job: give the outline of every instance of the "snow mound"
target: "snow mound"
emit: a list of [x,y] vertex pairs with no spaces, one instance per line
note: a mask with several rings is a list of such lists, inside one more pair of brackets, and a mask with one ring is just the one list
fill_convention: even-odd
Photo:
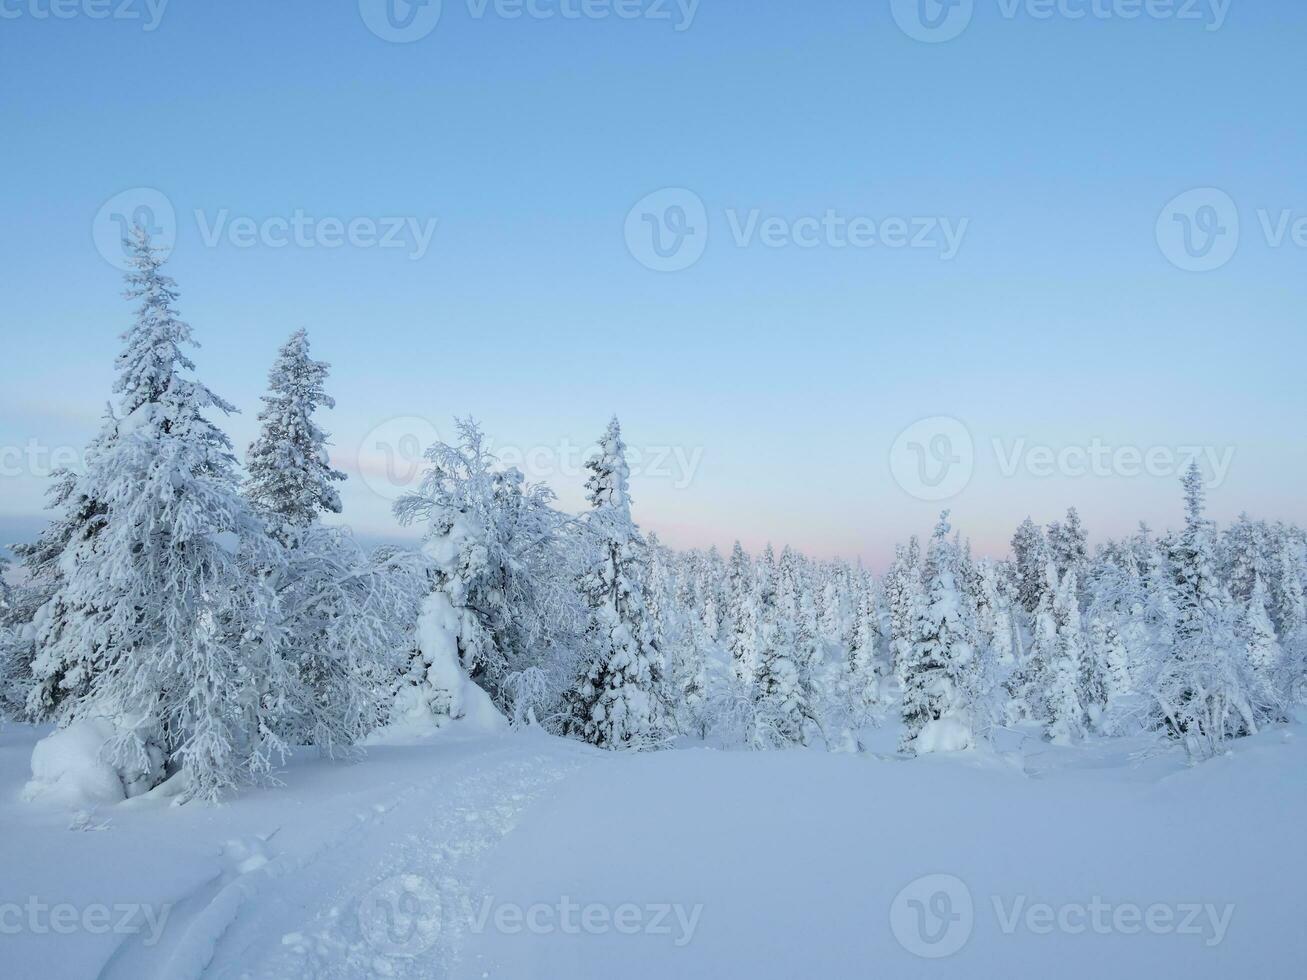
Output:
[[88,719],[56,731],[37,743],[33,750],[31,762],[32,777],[23,790],[24,800],[49,802],[74,808],[122,802],[127,796],[122,780],[114,767],[104,760],[104,747],[115,735],[114,724],[104,719]]
[[913,747],[918,754],[963,751],[973,747],[973,736],[971,726],[967,720],[954,715],[945,715],[926,724],[913,741]]
[[500,733],[509,730],[508,720],[493,703],[489,695],[464,675],[459,680],[456,698],[462,712],[455,717],[433,709],[428,690],[418,686],[407,686],[399,692],[392,707],[390,722],[372,734],[364,741],[364,745],[404,745],[423,741],[435,735],[479,735]]
[[[506,731],[509,726],[507,719],[496,707],[486,692],[471,680],[460,659],[458,638],[461,634],[463,617],[471,614],[466,610],[456,609],[444,592],[434,592],[424,600],[418,623],[418,639],[421,656],[408,683],[398,691],[392,704],[390,722],[365,740],[365,744],[403,744],[423,740],[439,732],[471,735],[490,734]],[[425,547],[430,556],[440,561],[449,558],[441,549],[449,542],[441,538]]]

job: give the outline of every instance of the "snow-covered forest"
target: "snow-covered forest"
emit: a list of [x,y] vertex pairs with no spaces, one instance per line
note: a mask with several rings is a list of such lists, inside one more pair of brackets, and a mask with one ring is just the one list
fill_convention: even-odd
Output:
[[116,362],[111,407],[87,448],[85,472],[60,472],[49,488],[50,523],[38,539],[14,547],[22,567],[0,597],[0,708],[7,719],[56,725],[34,750],[27,798],[102,803],[151,795],[180,802],[230,799],[252,784],[273,781],[289,753],[307,745],[333,758],[357,758],[360,748],[455,730],[535,729],[613,751],[656,751],[699,744],[723,749],[860,751],[870,730],[901,725],[901,757],[982,749],[1003,732],[1019,731],[1071,748],[1123,736],[1148,736],[1197,762],[1224,753],[1233,741],[1285,721],[1307,694],[1307,537],[1300,528],[1246,517],[1219,528],[1206,517],[1203,475],[1195,465],[1176,487],[1176,526],[1090,546],[1075,507],[1043,527],[1029,519],[1014,530],[1009,557],[976,557],[946,510],[935,527],[902,543],[883,577],[844,561],[814,560],[793,549],[674,552],[638,526],[619,421],[596,420],[601,450],[588,464],[587,511],[564,514],[549,489],[496,462],[476,421],[459,420],[456,442],[428,447],[422,487],[395,504],[396,521],[424,529],[421,549],[362,549],[349,534],[317,409],[332,405],[328,365],[313,359],[305,331],[292,334],[269,371],[257,440],[241,455],[220,426],[233,407],[201,382],[177,289],[143,230],[133,234],[126,293],[135,307]]

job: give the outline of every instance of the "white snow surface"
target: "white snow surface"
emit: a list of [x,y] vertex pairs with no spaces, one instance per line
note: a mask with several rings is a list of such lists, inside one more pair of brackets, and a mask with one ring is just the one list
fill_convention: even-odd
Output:
[[[1059,747],[1013,733],[997,748],[899,758],[894,727],[860,732],[861,752],[730,752],[691,746],[644,754],[608,753],[531,730],[470,737],[451,730],[417,744],[376,746],[352,764],[297,756],[280,775],[282,786],[246,791],[219,806],[147,798],[95,805],[85,794],[21,802],[33,745],[49,729],[23,725],[0,726],[0,974],[9,978],[219,978],[677,978],[910,977],[1292,976],[1307,959],[1300,907],[1307,857],[1301,839],[1307,743],[1297,723],[1234,742],[1230,753],[1197,766],[1152,740],[1120,738]],[[137,932],[76,927],[59,935],[28,908],[33,904],[137,908]],[[1098,930],[1072,913],[1096,902],[1110,910],[1170,908],[1170,927]],[[939,947],[922,946],[917,917],[933,911],[949,936]],[[1044,905],[1065,920],[1045,935],[1035,909]],[[1216,927],[1203,911],[1179,931],[1191,905],[1217,911]]]

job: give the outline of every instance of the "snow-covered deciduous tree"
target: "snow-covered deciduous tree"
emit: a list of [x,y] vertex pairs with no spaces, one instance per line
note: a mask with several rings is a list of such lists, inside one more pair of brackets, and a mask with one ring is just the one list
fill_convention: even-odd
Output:
[[428,577],[420,556],[408,551],[382,551],[369,558],[345,528],[326,528],[317,522],[294,530],[294,544],[279,552],[280,562],[257,569],[277,597],[283,629],[281,656],[296,682],[275,727],[283,740],[290,744],[311,745],[330,756],[361,741],[388,720],[397,677],[405,670]]
[[571,731],[597,746],[607,748],[646,748],[655,745],[665,733],[665,713],[658,696],[661,685],[661,657],[651,633],[643,591],[647,562],[646,546],[631,516],[627,464],[618,421],[614,417],[600,442],[598,454],[586,464],[591,473],[586,483],[590,511],[588,525],[596,544],[592,566],[581,580],[581,591],[590,610],[588,662],[572,698]]
[[296,331],[281,349],[269,375],[269,387],[260,416],[261,430],[247,454],[247,495],[277,535],[286,540],[294,529],[307,528],[322,512],[341,513],[341,500],[333,483],[344,480],[345,475],[328,465],[327,436],[313,419],[318,407],[332,408],[335,403],[323,387],[330,365],[310,358],[307,332],[302,329]]
[[[515,695],[548,686],[560,700],[575,666],[575,650],[582,632],[583,606],[573,584],[583,549],[565,533],[565,520],[549,506],[554,496],[546,487],[526,484],[519,470],[501,467],[486,446],[484,434],[474,420],[456,420],[459,444],[436,443],[425,454],[430,464],[417,491],[396,501],[395,513],[402,524],[426,522],[427,528],[421,551],[429,563],[431,584],[418,618],[416,650],[392,711],[392,726],[418,731],[439,729],[452,720],[466,718],[493,726],[497,709],[512,715]],[[528,684],[516,675],[535,670]],[[488,705],[482,692],[488,693],[494,705]]]

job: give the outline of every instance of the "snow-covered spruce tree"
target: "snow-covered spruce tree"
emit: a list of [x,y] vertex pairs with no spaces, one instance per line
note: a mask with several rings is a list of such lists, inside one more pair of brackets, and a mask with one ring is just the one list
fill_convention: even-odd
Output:
[[717,547],[711,547],[694,568],[694,591],[699,601],[699,626],[698,633],[702,648],[707,649],[721,642],[721,632],[728,604],[724,600],[724,573]]
[[673,569],[676,650],[663,652],[668,665],[665,678],[668,689],[667,700],[675,730],[683,734],[706,737],[709,720],[707,705],[709,694],[709,658],[717,645],[716,606],[707,579],[708,556],[696,550],[679,556],[668,550],[669,563]]
[[1273,690],[1280,681],[1283,657],[1283,653],[1268,611],[1269,594],[1264,581],[1258,574],[1245,606],[1240,624],[1240,633],[1246,649],[1248,662],[1254,674],[1265,689]]
[[702,600],[701,615],[701,626],[705,649],[721,642],[728,613],[729,602],[725,585],[725,574],[722,558],[713,545],[697,568],[696,590]]
[[[520,717],[557,708],[572,679],[575,649],[582,631],[583,608],[574,586],[581,547],[565,535],[565,521],[549,506],[554,496],[546,487],[526,484],[519,470],[501,467],[486,447],[483,432],[472,419],[456,420],[459,444],[436,443],[424,453],[430,465],[417,491],[396,501],[395,512],[401,524],[427,523],[422,552],[429,564],[430,590],[423,602],[417,625],[417,647],[392,709],[391,726],[397,732],[430,732],[452,721],[468,717],[482,726],[496,726],[497,711]],[[542,701],[528,706],[515,703],[525,692]]]
[[276,593],[284,623],[284,659],[297,678],[297,690],[280,731],[289,742],[316,745],[328,755],[365,737],[383,722],[406,634],[415,621],[423,584],[410,556],[393,555],[380,562],[370,561],[345,530],[324,528],[318,521],[321,512],[339,513],[342,507],[334,483],[346,478],[327,463],[327,437],[312,417],[319,407],[335,405],[323,388],[329,365],[310,359],[307,334],[299,329],[282,348],[269,374],[269,392],[264,397],[260,432],[246,456],[250,475],[244,489],[280,547],[272,564],[250,567]]
[[1051,559],[1045,568],[1044,582],[1032,620],[1032,636],[1029,656],[1006,682],[1012,701],[1007,715],[1014,720],[1032,720],[1043,724],[1047,739],[1064,744],[1085,734],[1087,714],[1081,700],[1085,638],[1082,629],[1074,570],[1059,580]]
[[928,548],[925,598],[917,614],[912,647],[904,665],[904,688],[901,711],[905,728],[900,749],[911,754],[964,749],[976,745],[978,720],[975,716],[977,685],[977,654],[974,631],[958,581],[961,556],[957,543],[949,537],[948,511],[943,512]]
[[1252,593],[1256,578],[1261,577],[1268,586],[1273,580],[1273,570],[1277,557],[1272,534],[1265,522],[1252,520],[1246,513],[1240,515],[1220,536],[1217,553],[1220,572],[1236,603],[1245,606]]
[[1045,571],[1051,556],[1048,542],[1042,530],[1028,516],[1019,526],[1011,542],[1018,602],[1027,614],[1033,615],[1045,590]]
[[95,510],[90,522],[71,518],[72,531],[56,561],[64,577],[43,613],[34,668],[37,697],[64,726],[83,722],[112,726],[100,759],[117,771],[129,795],[150,789],[168,775],[177,774],[182,796],[212,799],[228,788],[267,771],[282,745],[275,727],[294,682],[280,657],[279,619],[274,597],[260,578],[245,573],[240,556],[266,557],[272,543],[239,491],[229,440],[204,414],[208,411],[230,412],[233,408],[188,375],[194,366],[182,349],[192,342],[190,328],[177,317],[175,282],[160,271],[161,259],[139,227],[133,232],[127,296],[140,301],[117,362],[118,413],[113,435],[100,438],[85,473],[65,495],[65,506]]
[[658,698],[661,681],[661,656],[652,637],[643,594],[643,582],[647,561],[646,546],[631,516],[625,448],[617,418],[612,419],[600,442],[598,454],[588,462],[587,498],[592,507],[587,523],[597,545],[592,567],[581,579],[580,587],[590,611],[588,664],[571,699],[570,733],[600,747],[613,749],[654,747],[665,732],[664,710]]
[[1009,665],[1015,661],[1014,644],[1014,625],[1012,619],[1012,602],[998,567],[993,561],[984,560],[974,563],[976,577],[977,630],[982,643],[989,649],[997,665]]
[[30,618],[20,613],[21,598],[4,578],[9,562],[6,557],[0,555],[0,721],[20,719],[30,683],[31,643],[24,634],[30,631]]
[[1113,708],[1134,690],[1136,676],[1142,673],[1153,657],[1152,640],[1145,618],[1145,599],[1142,580],[1132,552],[1128,547],[1115,548],[1109,545],[1091,565],[1089,596],[1084,618],[1086,629],[1085,668],[1082,672],[1080,696],[1092,726],[1111,735]]
[[[1058,626],[1053,606],[1058,592],[1057,572],[1049,560],[1045,565],[1034,611],[1030,615],[1030,646],[1026,656],[1005,682],[1009,700],[1006,713],[1010,722],[1027,721],[1047,722],[1049,717],[1045,694],[1048,684],[1047,678],[1058,652]],[[1028,572],[1022,582],[1029,587],[1030,580]]]
[[1177,612],[1174,599],[1174,575],[1170,566],[1170,549],[1152,538],[1150,529],[1142,521],[1130,544],[1139,569],[1142,593],[1143,619],[1148,632],[1148,654],[1144,659],[1132,653],[1132,661],[1140,667],[1135,676],[1139,678],[1152,671],[1173,644]]
[[749,687],[752,683],[757,663],[760,624],[754,567],[738,540],[734,544],[727,574],[727,624],[729,631],[729,645],[733,667],[742,684]]
[[907,664],[911,660],[917,621],[924,599],[917,537],[913,536],[907,547],[897,546],[894,560],[885,578],[885,597],[889,615],[889,654],[894,676],[901,687],[904,682]]
[[695,552],[680,557],[662,544],[652,532],[647,539],[647,570],[643,591],[650,637],[659,655],[658,673],[664,685],[663,690],[655,692],[657,701],[667,706],[664,719],[669,730],[684,733],[693,732],[696,725],[690,718],[689,701],[702,696],[701,653],[699,646],[698,604],[695,588],[695,570],[700,558]]
[[1275,531],[1276,544],[1272,580],[1268,585],[1272,593],[1270,608],[1277,633],[1287,650],[1307,644],[1307,589],[1304,584],[1307,573],[1307,550],[1297,530],[1279,525]]
[[796,619],[797,603],[779,593],[782,583],[772,547],[768,543],[756,568],[756,602],[758,629],[758,650],[753,686],[753,715],[749,739],[751,746],[757,749],[776,748],[803,743],[806,723],[811,718],[811,709],[802,670]]
[[1056,568],[1059,582],[1070,572],[1074,572],[1081,588],[1085,585],[1085,573],[1088,562],[1087,536],[1075,507],[1070,507],[1067,512],[1065,522],[1054,522],[1049,525],[1047,536],[1051,556]]
[[[25,613],[11,613],[16,634],[9,653],[10,664],[6,671],[22,689],[25,715],[35,721],[51,721],[58,704],[71,693],[83,693],[87,676],[66,677],[60,672],[43,671],[42,681],[37,682],[34,665],[38,650],[49,645],[64,632],[71,611],[61,590],[71,563],[90,550],[90,541],[103,530],[105,507],[94,495],[99,490],[81,475],[62,467],[54,471],[45,498],[52,517],[35,541],[13,545],[12,550],[22,563],[25,572],[24,595]],[[106,409],[103,425],[83,454],[87,467],[112,444],[118,426],[111,409]]]
[[819,599],[818,633],[822,640],[834,646],[846,646],[846,633],[851,641],[853,613],[850,606],[856,603],[855,587],[847,573],[847,569],[837,565],[823,567],[816,586]]
[[859,571],[852,581],[857,592],[853,598],[856,605],[852,643],[847,658],[849,711],[855,724],[864,724],[881,701],[881,683],[885,667],[881,659],[882,644],[880,618],[874,583],[871,576]]
[[247,453],[248,479],[245,492],[279,538],[289,541],[294,529],[307,528],[322,512],[341,513],[341,501],[334,484],[346,477],[328,464],[327,437],[313,419],[318,407],[334,408],[334,400],[323,390],[329,364],[311,359],[306,330],[297,330],[280,350],[268,377],[269,387],[260,416],[261,431]]
[[1169,735],[1183,741],[1192,759],[1206,758],[1219,752],[1227,739],[1256,732],[1260,724],[1276,716],[1279,707],[1266,698],[1248,664],[1245,648],[1237,642],[1235,615],[1230,595],[1215,573],[1213,531],[1204,514],[1204,486],[1199,468],[1193,463],[1183,478],[1186,510],[1185,528],[1172,548],[1173,591],[1177,612],[1172,649],[1161,661],[1148,687],[1156,705],[1158,726]]
[[1088,686],[1095,701],[1100,698],[1101,678],[1096,671],[1086,671],[1084,665],[1084,639],[1079,608],[1077,574],[1072,566],[1062,578],[1055,593],[1052,606],[1056,636],[1054,648],[1042,674],[1042,699],[1046,724],[1045,735],[1051,741],[1064,745],[1085,734],[1087,715],[1080,693]]
[[801,558],[793,548],[786,544],[777,563],[776,586],[776,598],[778,618],[784,620],[786,632],[790,634],[790,647],[797,663],[802,667],[810,667],[814,659],[814,649],[817,639],[815,608],[810,593],[807,588]]

